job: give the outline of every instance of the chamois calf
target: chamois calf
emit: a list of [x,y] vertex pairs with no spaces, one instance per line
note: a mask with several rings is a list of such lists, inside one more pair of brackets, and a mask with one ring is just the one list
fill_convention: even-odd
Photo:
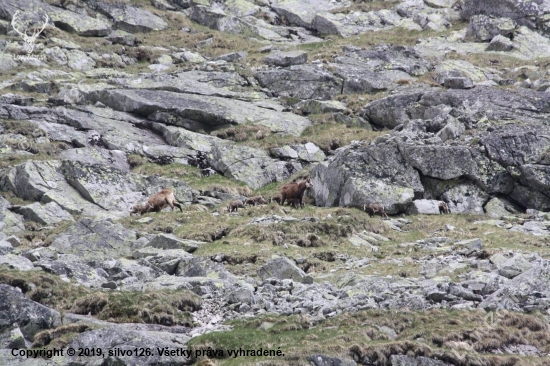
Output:
[[302,207],[304,206],[303,201],[303,196],[306,190],[312,186],[311,179],[309,176],[305,180],[298,183],[292,183],[284,185],[281,188],[280,194],[281,198],[280,204],[283,205],[286,199],[288,202],[293,201],[293,205],[296,209],[296,202]]
[[251,205],[255,206],[257,204],[267,204],[267,202],[261,195],[259,196],[251,197],[245,200],[244,204],[247,205]]
[[270,203],[274,201],[280,204],[281,202],[281,196],[280,194],[276,194],[278,195],[274,196],[270,199]]
[[174,207],[178,207],[182,213],[183,211],[181,205],[177,202],[174,193],[173,189],[169,188],[163,188],[162,190],[149,198],[145,204],[138,204],[133,206],[130,210],[130,215],[134,214],[138,214],[142,215],[149,212],[159,212],[166,207],[170,206],[173,212]]
[[244,205],[242,201],[240,200],[236,200],[230,202],[227,208],[229,213],[234,212],[238,212],[238,208],[244,208]]
[[449,214],[450,212],[450,210],[446,202],[442,201],[439,201],[438,206],[440,215],[441,214]]
[[364,204],[362,207],[365,212],[369,213],[370,216],[374,216],[377,213],[381,213],[379,214],[383,217],[388,218],[387,214],[385,213],[384,206],[380,204],[375,203],[372,203],[368,204]]

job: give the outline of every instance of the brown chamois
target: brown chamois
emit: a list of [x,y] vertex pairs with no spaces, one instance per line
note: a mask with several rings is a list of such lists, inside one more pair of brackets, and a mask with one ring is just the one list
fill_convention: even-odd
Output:
[[282,195],[278,194],[274,196],[270,199],[270,203],[275,201],[276,202],[280,204],[281,200],[281,196]]
[[292,183],[284,185],[281,188],[280,194],[281,198],[280,204],[284,205],[285,200],[289,202],[293,200],[293,205],[296,209],[296,202],[301,206],[299,207],[304,207],[303,200],[303,196],[306,190],[312,186],[311,179],[309,176],[305,180],[298,183]]
[[365,212],[369,213],[370,216],[374,216],[377,213],[381,213],[379,214],[383,217],[388,218],[388,216],[385,212],[384,207],[382,204],[372,203],[368,204],[364,204],[362,207]]
[[251,197],[245,200],[244,204],[247,205],[251,205],[255,206],[256,204],[260,205],[261,204],[267,204],[267,202],[261,195],[259,196]]
[[145,204],[141,205],[141,204],[134,205],[130,210],[130,215],[138,213],[142,215],[149,212],[159,212],[166,207],[170,206],[173,212],[174,207],[178,207],[182,213],[183,211],[181,205],[177,202],[174,193],[173,189],[169,188],[163,188],[160,192],[150,197]]
[[442,201],[439,201],[438,206],[440,215],[441,214],[449,214],[450,212],[450,210],[446,202]]
[[227,208],[229,213],[234,212],[238,212],[238,208],[244,208],[244,205],[242,201],[240,200],[235,200],[230,202]]

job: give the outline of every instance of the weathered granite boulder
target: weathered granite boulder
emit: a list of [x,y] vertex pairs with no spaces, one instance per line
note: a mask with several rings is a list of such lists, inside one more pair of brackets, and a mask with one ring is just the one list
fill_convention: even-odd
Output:
[[307,52],[303,51],[292,51],[288,52],[284,52],[274,53],[269,55],[264,58],[264,62],[267,64],[284,67],[303,64],[307,62]]
[[319,162],[325,160],[326,157],[323,151],[313,143],[310,142],[303,145],[287,145],[280,147],[270,149],[270,155],[280,159],[296,159],[307,162]]
[[301,169],[301,164],[294,162],[277,161],[270,158],[264,150],[257,149],[241,145],[220,145],[214,147],[211,152],[207,155],[209,164],[217,171],[221,172],[224,176],[239,180],[248,184],[251,188],[256,189],[272,182],[280,182],[291,176],[295,172]]
[[312,23],[314,18],[317,13],[325,12],[342,6],[343,5],[325,0],[307,0],[303,1],[299,0],[277,0],[270,4],[271,8],[278,14],[286,19],[290,24],[306,28],[312,28]]
[[17,325],[26,340],[32,342],[36,334],[43,330],[54,328],[61,325],[61,318],[60,313],[56,311],[33,301],[28,298],[21,292],[17,289],[8,285],[0,284],[0,311],[3,315],[0,321],[0,329],[5,329]]
[[130,168],[125,153],[119,150],[109,150],[97,148],[78,148],[76,149],[71,149],[63,150],[58,156],[63,160],[74,161],[89,165],[95,165],[93,164],[108,166],[123,171],[128,172]]
[[449,208],[452,213],[475,214],[481,215],[484,214],[483,207],[489,198],[488,194],[476,185],[468,182],[464,182],[456,185],[441,195],[442,197],[448,204]]
[[[168,364],[176,366],[189,365],[193,362],[188,355],[181,352],[187,348],[185,344],[189,340],[189,336],[168,331],[158,327],[139,324],[119,324],[115,326],[84,332],[77,336],[67,347],[92,349],[100,348],[105,351],[102,355],[83,358],[76,355],[67,357],[66,363],[77,366],[84,366],[103,362],[112,363],[121,362],[126,365],[151,365]],[[122,350],[147,349],[152,351],[142,355],[130,352],[109,355],[107,350]],[[159,355],[158,349],[169,351],[179,350],[179,354],[163,353]]]
[[341,92],[342,84],[342,80],[323,68],[315,67],[308,65],[300,65],[282,69],[269,70],[256,72],[255,76],[261,86],[268,89],[272,92],[279,96],[286,96],[303,100],[308,99],[329,100]]
[[291,279],[296,282],[302,282],[307,284],[313,283],[313,278],[305,274],[305,272],[298,267],[289,259],[285,257],[278,258],[269,260],[266,264],[258,269],[258,274],[262,280],[270,278],[285,279]]
[[[207,130],[215,128],[226,127],[236,124],[256,124],[268,127],[273,132],[299,135],[311,122],[305,118],[286,112],[280,112],[243,101],[221,97],[179,93],[159,90],[106,90],[90,97],[94,102],[99,101],[115,110],[134,113],[154,121],[161,122],[177,126],[186,127],[185,120],[192,120],[200,124]],[[170,112],[171,119],[167,118],[166,112]],[[247,113],[243,114],[244,109]]]
[[484,207],[486,214],[491,217],[496,218],[500,218],[503,216],[507,216],[512,213],[516,213],[518,212],[514,204],[510,201],[504,198],[500,197],[496,197],[489,200]]
[[99,18],[90,17],[85,13],[76,13],[59,7],[53,6],[38,0],[5,0],[0,5],[0,19],[11,20],[16,11],[26,12],[30,10],[46,12],[51,20],[57,27],[70,32],[74,32],[82,36],[94,36],[98,37],[105,36],[110,33],[111,29],[110,25],[105,21]]
[[500,286],[480,303],[478,307],[488,310],[506,309],[516,311],[530,311],[547,309],[550,298],[550,282],[549,269],[547,261],[536,260],[531,263],[532,267],[520,274],[515,276],[512,280],[506,282],[504,286]]
[[0,267],[3,267],[11,269],[16,269],[22,271],[26,271],[35,270],[33,263],[28,259],[22,256],[9,253],[4,255],[0,255]]
[[43,205],[37,202],[22,207],[17,211],[28,221],[33,221],[42,225],[49,225],[56,224],[63,221],[74,221],[74,220],[71,214],[64,210],[56,203],[52,201]]
[[0,233],[13,233],[20,232],[25,230],[24,224],[21,216],[10,211],[11,204],[7,200],[0,196]]
[[114,44],[121,44],[129,46],[135,46],[136,44],[136,36],[123,30],[118,29],[109,34],[106,38],[106,39],[110,41]]
[[469,19],[475,15],[496,16],[494,17],[514,19],[519,25],[523,25],[533,29],[540,29],[547,32],[548,28],[545,25],[546,20],[543,15],[548,11],[547,6],[541,6],[541,2],[534,2],[526,0],[506,0],[502,1],[490,0],[465,0],[462,4],[460,14],[462,18]]
[[411,205],[407,209],[407,214],[440,214],[439,207],[439,201],[435,200],[419,199],[421,200],[414,200]]
[[74,224],[65,232],[58,235],[51,245],[58,253],[65,254],[74,254],[86,259],[115,258],[129,256],[136,250],[146,245],[148,241],[144,238],[146,240],[138,240],[134,231],[126,229],[121,224],[115,224],[110,221],[93,221],[88,218],[84,218]]
[[185,258],[180,261],[174,274],[177,276],[186,277],[203,277],[213,279],[218,279],[229,282],[235,282],[235,277],[222,265],[214,262],[207,258],[194,257],[192,258]]
[[203,242],[193,241],[194,240],[181,239],[171,234],[158,234],[149,241],[148,246],[155,248],[164,249],[180,249],[184,250],[189,253],[193,252],[197,249],[199,244],[204,244]]
[[343,358],[337,357],[332,357],[321,355],[316,354],[308,357],[308,359],[312,364],[314,366],[357,366],[356,362],[350,359]]
[[378,203],[383,204],[387,213],[394,213],[403,212],[417,195],[421,195],[424,191],[418,172],[413,169],[402,156],[396,145],[380,143],[381,144],[368,146],[352,145],[339,149],[336,154],[327,161],[319,164],[311,170],[311,174],[313,186],[312,193],[318,206],[359,206],[370,203]]
[[497,35],[503,36],[509,39],[513,38],[513,34],[517,27],[516,21],[508,18],[495,18],[484,15],[475,15],[469,18],[470,22],[465,37],[465,41],[489,42]]
[[[547,118],[550,104],[550,96],[544,93],[524,89],[521,94],[510,90],[482,87],[464,90],[454,89],[443,91],[416,92],[408,94],[401,94],[380,99],[367,104],[359,114],[374,124],[391,129],[408,120],[424,117],[425,113],[431,110],[436,106],[446,105],[454,109],[452,115],[465,123],[472,124],[484,117],[497,121],[504,119],[521,120],[527,123],[539,123]],[[547,129],[539,125],[538,127],[523,127],[529,129]],[[507,125],[498,128],[506,130],[511,129]]]
[[97,10],[111,19],[112,19],[116,28],[131,33],[142,32],[146,32],[158,30],[163,30],[168,28],[168,24],[163,19],[148,11],[131,5],[120,4],[116,4],[105,2],[97,2]]

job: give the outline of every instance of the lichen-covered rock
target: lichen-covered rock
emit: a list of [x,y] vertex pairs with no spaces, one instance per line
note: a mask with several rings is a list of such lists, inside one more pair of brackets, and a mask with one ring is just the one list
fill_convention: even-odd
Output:
[[298,111],[305,114],[318,114],[336,112],[344,112],[346,109],[346,105],[341,102],[333,100],[324,101],[314,100],[304,100],[294,105],[293,108]]
[[303,51],[291,51],[289,52],[283,52],[271,54],[264,58],[264,62],[272,65],[284,67],[303,64],[307,62],[307,52]]
[[[66,363],[76,366],[86,366],[98,363],[122,363],[126,365],[161,365],[168,364],[176,366],[189,365],[193,362],[190,357],[181,352],[187,348],[185,345],[190,338],[185,335],[157,329],[159,327],[137,324],[119,324],[115,326],[89,331],[79,334],[67,347],[75,349],[95,349],[99,348],[103,350],[103,355],[82,358],[77,355],[66,357]],[[151,350],[142,354],[135,352],[128,352],[109,355],[110,350],[128,351],[135,350]],[[179,354],[170,354],[170,351],[180,350]],[[166,350],[168,354],[158,352],[159,349]]]
[[285,159],[298,159],[307,162],[318,162],[323,161],[326,157],[323,151],[313,143],[310,142],[303,145],[287,145],[270,149],[270,154],[275,157]]
[[231,178],[244,182],[254,189],[258,189],[272,182],[280,182],[291,176],[295,172],[301,169],[301,164],[294,162],[289,162],[277,161],[270,158],[265,151],[241,145],[220,145],[213,148],[211,152],[207,155],[209,164],[216,170],[220,172],[225,176]]
[[109,166],[119,170],[128,172],[130,169],[126,156],[123,151],[115,150],[110,150],[94,148],[78,148],[76,149],[70,149],[64,150],[58,155],[62,160],[77,161],[85,164],[92,165],[96,164],[98,165]]
[[11,20],[16,11],[27,12],[30,8],[34,11],[42,11],[48,14],[50,21],[54,23],[59,27],[68,31],[76,33],[81,36],[94,36],[98,37],[105,36],[111,31],[110,25],[105,21],[99,18],[90,17],[85,13],[76,13],[59,7],[53,6],[38,0],[5,0],[0,5],[0,19]]
[[88,71],[94,68],[96,64],[94,60],[85,53],[79,50],[66,50],[65,53],[67,57],[67,64],[71,69],[81,71]]
[[399,151],[397,145],[381,144],[368,146],[352,145],[341,149],[326,162],[319,164],[311,170],[311,174],[313,186],[312,191],[317,205],[326,207],[331,206],[353,206],[358,207],[370,203],[378,203],[383,205],[387,213],[403,212],[416,196],[422,194],[424,190],[417,172],[408,164]]
[[223,265],[216,263],[207,258],[194,257],[190,258],[182,259],[179,263],[175,273],[176,276],[187,277],[202,277],[214,279],[219,279],[230,282],[236,281],[234,277],[230,272],[229,273]]
[[74,220],[71,214],[64,210],[56,203],[52,201],[44,205],[37,202],[21,207],[18,211],[19,214],[23,215],[24,218],[29,221],[33,221],[43,225],[49,225],[56,224],[63,221],[74,221]]
[[526,26],[532,29],[537,29],[548,30],[543,26],[546,20],[543,15],[546,10],[544,6],[539,6],[540,3],[524,0],[467,0],[462,3],[460,15],[464,19],[470,19],[474,16],[479,15],[492,16],[502,18],[514,19],[518,24]]
[[136,44],[136,36],[123,30],[118,30],[114,31],[106,37],[106,38],[114,44],[121,44],[129,46],[135,46]]
[[74,224],[65,232],[58,235],[50,246],[62,254],[73,254],[88,259],[115,258],[129,256],[136,250],[146,245],[147,240],[138,240],[135,232],[124,228],[119,224],[115,224],[110,221],[94,221],[88,218],[84,218]]
[[407,213],[412,214],[440,214],[439,207],[439,201],[435,200],[419,199],[421,200],[414,200],[407,210]]
[[298,65],[283,69],[278,69],[263,71],[258,71],[255,75],[261,86],[268,89],[279,96],[287,96],[304,100],[308,99],[329,100],[341,92],[342,86],[342,80],[323,68],[314,67],[310,65]]
[[[359,114],[374,124],[391,129],[408,120],[423,118],[426,112],[437,106],[445,105],[454,108],[453,115],[463,122],[471,124],[475,123],[484,117],[497,121],[504,119],[520,120],[526,123],[539,123],[547,118],[550,104],[550,96],[545,93],[528,90],[524,90],[520,93],[509,90],[485,87],[478,87],[464,90],[454,89],[443,91],[416,92],[408,94],[400,94],[380,99],[366,105]],[[506,125],[498,127],[498,130],[522,129],[529,130],[537,129],[542,130],[547,127],[539,126],[512,127]]]
[[0,284],[0,313],[3,314],[0,323],[0,329],[5,329],[17,324],[21,332],[26,340],[32,342],[36,334],[43,330],[54,328],[61,325],[61,317],[59,312],[31,300],[17,289],[8,285]]
[[484,15],[475,15],[469,18],[470,22],[466,33],[465,40],[469,41],[486,42],[491,41],[494,37],[498,35],[507,37],[508,39],[513,38],[513,34],[517,27],[516,21],[506,18],[494,18]]
[[148,245],[154,248],[165,249],[182,249],[187,252],[191,253],[197,249],[199,244],[204,244],[204,242],[193,241],[193,240],[180,239],[175,236],[171,234],[158,234],[149,241]]
[[133,33],[140,32],[146,32],[158,30],[163,30],[169,27],[168,25],[163,19],[152,13],[146,10],[129,5],[115,4],[104,2],[97,3],[98,10],[113,20],[116,28],[124,31]]
[[282,257],[270,260],[263,266],[258,269],[258,274],[262,280],[270,278],[275,278],[283,280],[286,279],[290,279],[297,282],[310,283],[314,282],[312,277],[305,275],[305,272],[298,267],[289,259],[285,257]]
[[12,206],[7,200],[0,196],[0,233],[15,233],[20,232],[25,230],[24,224],[22,218],[18,215],[13,213],[8,209]]
[[[311,122],[303,117],[288,113],[260,107],[243,101],[213,96],[205,96],[190,94],[177,93],[159,90],[106,90],[91,98],[105,104],[116,110],[134,113],[155,121],[166,123],[178,126],[185,127],[182,123],[189,119],[201,124],[209,129],[237,124],[256,124],[268,127],[272,132],[276,132],[294,135],[299,135]],[[164,112],[171,112],[172,120],[166,120]],[[244,109],[247,113],[243,114]]]
[[506,309],[516,311],[526,310],[530,311],[547,309],[550,298],[550,276],[548,262],[535,258],[530,264],[531,268],[516,276],[511,280],[500,286],[480,303],[478,307],[488,310]]
[[25,271],[34,270],[35,268],[32,262],[28,259],[22,256],[8,253],[4,255],[0,255],[0,267],[3,267],[11,269],[16,269],[21,271]]
[[278,0],[271,3],[271,7],[276,13],[285,18],[290,24],[306,28],[312,28],[312,23],[314,18],[317,13],[325,12],[343,6],[326,0]]
[[442,194],[442,198],[448,203],[449,208],[452,213],[475,214],[481,215],[484,214],[483,207],[489,197],[489,195],[475,184],[465,182],[458,184]]
[[512,213],[517,213],[513,203],[508,200],[500,197],[496,197],[489,200],[484,207],[486,214],[494,218],[500,218],[504,216],[510,215]]

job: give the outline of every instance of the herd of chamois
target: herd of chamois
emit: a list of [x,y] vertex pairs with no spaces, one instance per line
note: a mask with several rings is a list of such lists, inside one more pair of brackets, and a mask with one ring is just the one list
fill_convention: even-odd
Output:
[[[135,214],[143,214],[151,212],[159,212],[169,205],[172,210],[176,207],[183,211],[180,203],[176,200],[173,189],[169,188],[164,188],[149,198],[146,203],[134,205],[130,210],[130,215]],[[294,208],[304,208],[303,198],[306,190],[312,186],[311,178],[309,177],[299,182],[287,183],[280,188],[280,193],[270,199],[270,203],[274,201],[283,206],[285,203],[292,204]],[[268,203],[262,195],[248,198],[244,202],[240,200],[231,201],[227,207],[228,213],[237,212],[239,208],[243,208],[247,205],[259,205]],[[383,205],[378,203],[362,204],[362,210],[368,213],[372,216],[378,214],[384,218],[388,218]],[[438,205],[440,215],[451,213],[446,202],[440,201]]]

